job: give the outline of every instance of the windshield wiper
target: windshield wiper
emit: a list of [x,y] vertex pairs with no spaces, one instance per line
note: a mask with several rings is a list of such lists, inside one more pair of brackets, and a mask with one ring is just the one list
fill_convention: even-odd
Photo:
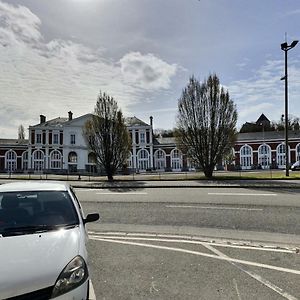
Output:
[[17,227],[19,226],[13,227],[7,227],[0,230],[0,232],[3,236],[12,235],[18,235],[36,233],[40,233],[55,230],[67,228],[66,229],[72,228],[78,225],[79,224],[68,224],[50,225],[46,225],[42,224],[44,225],[37,225],[23,226]]
[[56,226],[48,225],[34,225],[30,226],[19,226],[21,227],[16,226],[8,227],[1,229],[2,233],[6,234],[7,233],[21,234],[24,233],[37,233],[55,229],[57,228]]

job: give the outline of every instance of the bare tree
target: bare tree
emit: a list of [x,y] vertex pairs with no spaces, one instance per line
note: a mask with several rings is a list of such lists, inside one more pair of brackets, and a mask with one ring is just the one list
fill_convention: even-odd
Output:
[[116,173],[117,169],[123,166],[129,156],[131,144],[129,134],[121,111],[118,107],[117,103],[113,98],[106,94],[100,92],[97,101],[92,119],[85,124],[84,131],[89,147],[95,154],[97,158],[97,161],[100,167],[105,170],[109,181],[113,181],[113,175]]
[[25,130],[23,125],[21,124],[18,128],[18,140],[23,141],[21,140],[25,140]]
[[[298,131],[300,128],[300,123],[299,125],[300,120],[299,117],[297,117],[293,115],[288,115],[288,130]],[[283,131],[285,128],[285,119],[284,115],[281,115],[280,121],[274,121],[273,124],[274,130],[281,131]]]
[[178,118],[177,123],[178,127],[177,136],[179,146],[187,153],[189,153],[191,159],[195,161],[203,170],[206,177],[211,178],[216,164],[222,160],[231,150],[236,137],[236,131],[237,113],[236,106],[230,98],[228,91],[226,91],[220,85],[219,78],[215,75],[210,75],[202,84],[193,77],[191,77],[178,102]]

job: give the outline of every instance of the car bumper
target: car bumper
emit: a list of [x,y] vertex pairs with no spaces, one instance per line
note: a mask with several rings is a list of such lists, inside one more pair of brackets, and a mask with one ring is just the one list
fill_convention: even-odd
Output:
[[89,284],[90,280],[87,280],[85,283],[73,290],[69,291],[69,292],[57,297],[51,299],[58,300],[71,300],[69,299],[76,300],[83,300],[90,299],[89,295],[88,294],[89,288]]

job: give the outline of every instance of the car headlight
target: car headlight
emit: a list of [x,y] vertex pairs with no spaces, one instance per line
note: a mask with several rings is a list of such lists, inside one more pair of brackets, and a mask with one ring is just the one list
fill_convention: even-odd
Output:
[[84,260],[81,256],[77,256],[73,259],[72,259],[64,269],[59,276],[54,286],[51,298],[53,298],[57,297],[74,289],[84,283],[88,277],[88,271],[87,266]]

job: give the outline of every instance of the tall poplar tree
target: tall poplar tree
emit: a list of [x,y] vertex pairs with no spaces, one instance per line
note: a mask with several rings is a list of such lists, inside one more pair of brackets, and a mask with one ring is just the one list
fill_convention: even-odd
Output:
[[190,159],[200,166],[203,170],[206,177],[211,178],[215,167],[231,150],[234,144],[236,137],[236,132],[237,112],[235,104],[230,98],[229,94],[220,84],[218,77],[214,74],[209,76],[202,84],[195,77],[191,77],[188,84],[184,89],[178,103],[178,115],[177,122],[178,128],[177,135],[178,143],[185,153],[188,153]]

